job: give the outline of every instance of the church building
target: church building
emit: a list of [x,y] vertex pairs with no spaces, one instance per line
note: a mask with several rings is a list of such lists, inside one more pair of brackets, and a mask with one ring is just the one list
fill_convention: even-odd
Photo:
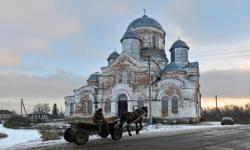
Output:
[[167,120],[176,120],[194,122],[199,121],[201,110],[201,99],[199,79],[199,66],[198,62],[189,62],[189,46],[183,40],[179,39],[173,43],[169,49],[170,61],[166,58],[165,43],[165,39],[166,33],[159,22],[154,19],[145,15],[136,19],[130,23],[120,41],[122,45],[122,53],[114,51],[107,58],[107,66],[102,67],[100,72],[96,72],[90,75],[86,84],[79,88],[73,90],[74,95],[65,97],[65,116],[72,117],[92,117],[97,108],[103,108],[105,117],[118,116],[127,111],[133,111],[134,108],[145,106],[149,107],[151,101],[152,118],[156,119]]

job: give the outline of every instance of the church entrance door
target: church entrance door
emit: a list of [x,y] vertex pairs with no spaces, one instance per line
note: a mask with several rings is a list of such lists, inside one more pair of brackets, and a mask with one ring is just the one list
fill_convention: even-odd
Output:
[[119,117],[124,113],[128,111],[128,99],[126,95],[124,94],[123,94],[119,96],[118,101],[118,117]]

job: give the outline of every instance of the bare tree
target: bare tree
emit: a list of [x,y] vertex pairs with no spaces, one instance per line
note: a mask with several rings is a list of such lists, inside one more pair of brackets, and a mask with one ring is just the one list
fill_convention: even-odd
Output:
[[[223,107],[219,108],[219,118],[221,119],[223,117],[231,117],[238,123],[245,123],[249,124],[250,122],[250,103],[249,103],[244,106],[231,105],[227,105]],[[213,121],[217,120],[218,122],[218,118],[216,116],[216,108],[204,108],[202,112],[202,119],[207,120]]]
[[34,106],[33,110],[36,112],[42,112],[49,113],[50,111],[50,107],[48,103],[38,103],[38,104]]
[[52,115],[57,116],[58,116],[59,109],[57,107],[56,102],[53,106],[52,113]]

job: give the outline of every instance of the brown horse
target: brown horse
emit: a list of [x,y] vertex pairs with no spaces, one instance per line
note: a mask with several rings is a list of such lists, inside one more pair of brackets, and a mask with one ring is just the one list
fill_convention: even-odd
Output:
[[[126,121],[127,125],[127,129],[129,136],[133,136],[132,135],[130,132],[130,128],[129,130],[130,124],[131,123],[135,123],[136,127],[136,134],[139,134],[139,132],[143,127],[142,123],[143,119],[143,115],[145,117],[147,117],[148,111],[147,107],[143,107],[139,108],[135,110],[133,111],[135,112],[127,112],[123,113],[121,117],[120,118],[120,128],[123,128],[123,125]],[[138,129],[138,122],[140,126]]]

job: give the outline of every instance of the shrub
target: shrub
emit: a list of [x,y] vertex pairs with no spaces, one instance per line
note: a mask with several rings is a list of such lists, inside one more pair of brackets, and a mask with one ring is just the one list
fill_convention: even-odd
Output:
[[59,134],[59,132],[55,130],[43,130],[41,131],[42,137],[42,139],[45,141],[51,140],[55,140],[60,139]]
[[[221,118],[224,117],[232,117],[234,119],[235,123],[248,124],[250,124],[250,103],[244,106],[230,105],[228,105],[223,107],[217,108],[219,109],[213,108],[204,108],[202,112],[202,117],[204,120],[211,121],[221,121]],[[218,112],[218,116],[217,118],[217,114]]]
[[4,123],[4,127],[9,128],[17,129],[18,128],[25,127],[29,127],[31,123],[32,122],[28,119],[21,116],[13,115],[15,116],[13,116],[8,120]]
[[7,135],[3,133],[0,133],[0,139],[3,138],[7,137]]

